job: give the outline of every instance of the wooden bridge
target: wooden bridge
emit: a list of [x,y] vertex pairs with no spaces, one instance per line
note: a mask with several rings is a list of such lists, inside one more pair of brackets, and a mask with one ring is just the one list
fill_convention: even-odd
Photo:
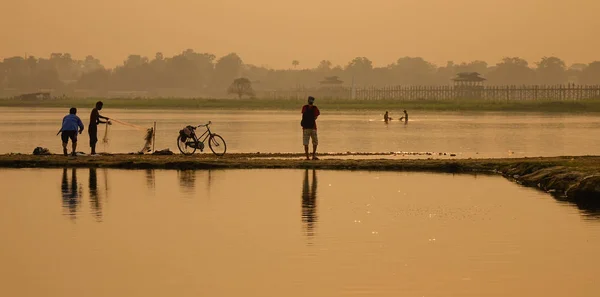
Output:
[[600,99],[600,85],[582,85],[568,84],[566,85],[553,85],[489,86],[398,86],[378,87],[360,87],[354,88],[345,86],[322,88],[300,88],[285,90],[272,90],[258,91],[258,97],[269,99],[303,99],[310,95],[324,99],[343,99],[372,100],[446,100],[477,99],[495,101],[534,100],[560,101],[567,100]]

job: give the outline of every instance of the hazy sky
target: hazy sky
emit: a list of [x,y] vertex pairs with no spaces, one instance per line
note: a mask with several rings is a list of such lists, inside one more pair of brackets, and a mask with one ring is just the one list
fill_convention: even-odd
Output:
[[289,68],[293,59],[300,60],[300,67],[314,67],[321,59],[329,59],[335,64],[345,64],[355,56],[367,56],[378,66],[387,65],[404,56],[421,56],[430,61],[441,65],[450,60],[457,62],[479,59],[494,64],[504,56],[519,56],[533,62],[543,56],[556,55],[570,63],[600,60],[600,20],[597,16],[600,6],[600,0],[331,0],[308,0],[296,1],[274,0],[171,0],[167,1],[147,0],[0,0],[3,4],[0,10],[0,58],[24,54],[46,57],[52,52],[68,52],[78,59],[90,54],[100,59],[103,64],[112,67],[120,63],[131,53],[153,57],[158,50],[169,56],[190,48],[200,52],[210,52],[219,56],[236,51],[246,63],[282,68]]

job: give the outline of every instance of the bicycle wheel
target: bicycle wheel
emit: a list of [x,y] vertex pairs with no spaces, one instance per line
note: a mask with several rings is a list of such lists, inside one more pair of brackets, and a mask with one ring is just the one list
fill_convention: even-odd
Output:
[[181,136],[178,136],[177,141],[177,145],[181,153],[185,155],[189,155],[193,154],[196,150],[196,146],[194,140],[190,138],[188,138],[184,141],[182,141]]
[[224,140],[220,135],[216,134],[212,134],[210,138],[209,139],[209,146],[211,150],[214,154],[218,156],[222,156],[225,154],[226,150],[226,144]]

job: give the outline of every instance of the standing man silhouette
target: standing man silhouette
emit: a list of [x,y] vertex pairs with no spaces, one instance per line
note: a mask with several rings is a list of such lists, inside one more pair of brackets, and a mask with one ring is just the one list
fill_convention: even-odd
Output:
[[[90,115],[90,121],[89,125],[88,132],[90,138],[90,142],[91,154],[94,155],[96,154],[96,144],[98,140],[97,132],[97,128],[98,124],[105,123],[111,124],[108,117],[101,116],[99,113],[103,106],[103,103],[100,101],[98,101],[95,106]],[[102,122],[101,119],[107,120]]]
[[302,115],[301,125],[303,129],[303,142],[306,158],[306,160],[310,160],[308,147],[309,139],[312,139],[313,148],[312,157],[313,160],[319,160],[316,156],[316,152],[318,144],[317,128],[316,124],[316,120],[320,113],[319,109],[314,105],[315,98],[309,95],[308,100],[308,104],[303,106],[301,111]]

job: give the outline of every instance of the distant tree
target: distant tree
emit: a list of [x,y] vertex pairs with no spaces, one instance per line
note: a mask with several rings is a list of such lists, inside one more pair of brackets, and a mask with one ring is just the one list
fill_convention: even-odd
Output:
[[242,68],[241,75],[242,77],[246,77],[252,81],[256,82],[260,80],[261,83],[267,79],[271,70],[265,67],[253,65],[251,64],[245,64]]
[[154,58],[149,63],[149,68],[151,79],[151,83],[157,88],[168,87],[170,83],[170,76],[167,72],[167,60],[164,56],[162,52],[156,52]]
[[153,82],[152,75],[148,58],[140,55],[129,55],[127,59],[123,63],[123,65],[115,68],[112,75],[114,82],[111,86],[120,90],[137,91],[147,90],[156,87],[151,83]]
[[0,88],[5,88],[6,86],[6,71],[4,63],[0,62]]
[[78,79],[82,72],[82,67],[78,61],[73,60],[69,53],[52,53],[49,60],[58,73],[60,80],[66,82],[72,82]]
[[358,85],[370,85],[372,81],[371,75],[373,68],[372,61],[365,57],[357,57],[350,61],[344,69],[346,73],[346,77],[354,78],[355,83]]
[[30,76],[30,70],[26,60],[22,57],[14,56],[16,57],[5,58],[3,62],[4,67],[5,71],[5,81],[6,87],[24,90],[28,89],[30,84],[29,80]]
[[600,61],[595,61],[591,63],[586,67],[586,68],[582,70],[580,77],[580,83],[583,84],[600,84]]
[[522,85],[535,83],[535,73],[533,69],[529,68],[527,61],[518,57],[505,57],[488,73],[488,80],[491,84],[502,85]]
[[568,70],[575,71],[582,71],[589,66],[587,64],[581,63],[573,63],[568,69]]
[[464,62],[459,65],[455,65],[454,67],[455,69],[455,73],[466,72],[476,72],[480,74],[485,76],[488,72],[488,63],[484,61],[476,60],[468,63],[464,63]]
[[100,69],[104,69],[104,66],[99,62],[101,61],[97,59],[90,55],[88,55],[82,63],[82,73],[86,73]]
[[349,71],[353,72],[362,73],[370,71],[373,69],[372,61],[365,57],[357,57],[350,61],[346,67],[346,70]]
[[368,81],[371,86],[382,87],[384,86],[397,85],[397,81],[394,78],[393,73],[390,67],[386,66],[387,67],[376,67],[372,69],[371,75],[372,79]]
[[125,59],[123,66],[126,68],[135,68],[140,67],[149,62],[149,60],[147,57],[143,57],[140,55],[129,55],[127,59],[126,61]]
[[537,62],[536,74],[537,82],[540,84],[566,84],[568,79],[566,69],[566,65],[564,61],[556,57],[543,57],[540,62]]
[[[204,89],[209,83],[214,71],[214,63],[215,55],[204,53],[197,53],[190,49],[188,49],[180,54],[171,58],[166,60],[166,70],[163,71],[162,76],[166,86],[171,87],[193,89]],[[161,65],[160,61],[157,61],[155,65],[157,67]]]
[[35,89],[55,89],[59,88],[63,85],[56,70],[52,68],[48,68],[46,69],[38,69],[31,75],[30,80],[31,86]]
[[404,57],[398,59],[396,63],[390,66],[397,84],[398,83],[406,85],[423,85],[432,84],[434,80],[434,75],[436,68],[436,66],[420,57]]
[[105,91],[109,90],[110,86],[111,71],[101,68],[82,74],[82,75],[77,82],[77,88],[81,89],[96,90]]
[[581,83],[581,77],[583,72],[588,66],[587,64],[581,63],[573,63],[566,71],[569,83]]
[[297,67],[300,63],[298,60],[294,60],[293,59],[292,64],[294,68],[298,68]]
[[443,85],[447,85],[450,81],[451,78],[454,77],[457,72],[457,69],[458,65],[457,65],[452,61],[448,61],[446,65],[447,66],[442,66],[437,68],[435,72],[436,80],[435,78],[435,83],[438,84]]
[[214,67],[213,87],[220,89],[228,84],[232,80],[239,76],[242,69],[243,62],[241,58],[235,53],[231,53],[218,59]]
[[331,70],[332,66],[332,62],[328,60],[322,60],[319,64],[316,69],[317,71],[326,72]]
[[248,97],[252,97],[255,95],[253,90],[252,88],[252,84],[249,79],[242,77],[243,78],[239,78],[235,79],[229,87],[227,91],[230,94],[236,94],[241,99],[243,95],[250,96]]

